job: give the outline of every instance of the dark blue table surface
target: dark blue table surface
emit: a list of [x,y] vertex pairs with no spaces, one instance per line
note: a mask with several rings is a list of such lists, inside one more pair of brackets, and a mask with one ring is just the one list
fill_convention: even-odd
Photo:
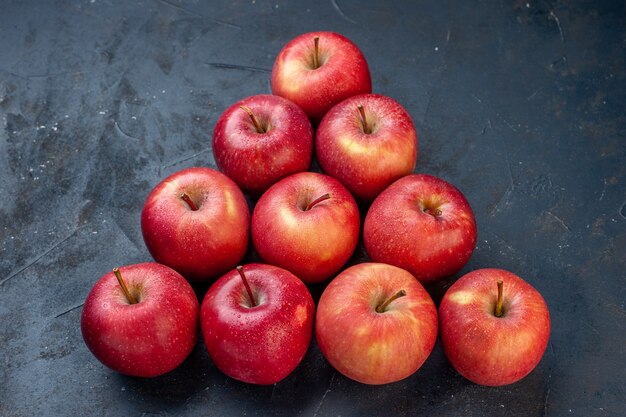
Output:
[[[49,1],[3,1],[0,7],[0,393],[0,416],[151,416],[239,415],[258,416],[625,416],[626,279],[626,157],[626,8],[623,1],[408,1],[388,3],[371,1],[156,1],[55,0]],[[465,272],[484,267],[506,268],[525,278],[543,294],[550,308],[553,328],[549,346],[538,368],[521,382],[501,388],[478,387],[462,378],[449,366],[439,343],[420,371],[400,383],[376,387],[355,383],[331,369],[314,342],[302,364],[285,380],[271,387],[250,386],[225,377],[213,366],[201,342],[180,368],[152,381],[121,376],[103,367],[84,346],[79,327],[81,305],[95,280],[115,266],[151,260],[141,238],[139,215],[147,193],[161,178],[182,168],[198,165],[215,167],[211,149],[211,132],[221,112],[240,97],[269,92],[269,74],[276,54],[285,43],[300,33],[319,29],[341,32],[360,46],[369,62],[375,92],[398,99],[412,115],[420,138],[417,171],[434,174],[454,183],[465,193],[476,214],[480,238],[475,253],[461,273],[428,289],[437,303],[448,285]],[[361,246],[351,262],[368,259]],[[310,287],[316,299],[324,287]],[[196,287],[200,298],[207,287]]]

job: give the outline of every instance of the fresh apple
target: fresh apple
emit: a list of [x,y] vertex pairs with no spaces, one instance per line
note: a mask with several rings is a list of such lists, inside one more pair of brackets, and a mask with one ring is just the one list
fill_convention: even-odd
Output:
[[306,286],[293,274],[281,268],[263,264],[248,264],[226,274],[214,283],[207,292],[202,304],[200,322],[207,350],[216,367],[229,376],[243,382],[266,385],[277,383],[290,374],[302,360],[311,341],[315,309],[313,300]]
[[289,175],[308,170],[311,162],[313,149],[313,131],[307,116],[298,106],[286,99],[273,95],[255,95],[242,100],[234,104],[225,111],[218,120],[213,133],[213,148],[215,160],[219,168],[245,191],[258,196],[277,181]]
[[378,263],[361,263],[346,269],[330,282],[319,300],[315,325],[317,342],[322,353],[334,368],[344,375],[359,382],[369,384],[384,384],[401,380],[415,373],[430,355],[437,337],[437,310],[431,298],[419,282],[407,271],[390,265]]
[[422,174],[414,174],[399,179],[382,192],[374,201],[368,211],[364,224],[364,244],[367,252],[373,261],[391,264],[407,270],[423,283],[434,281],[452,275],[463,267],[470,258],[475,247],[477,236],[476,222],[471,207],[461,192],[451,184],[434,176]]
[[450,287],[445,294],[439,308],[441,340],[446,355],[452,365],[460,374],[474,383],[490,386],[500,386],[514,383],[527,375],[537,366],[547,346],[550,330],[550,321],[548,308],[542,296],[529,284],[513,273],[499,269],[480,269],[466,274]]
[[351,97],[334,106],[324,117],[317,130],[316,137],[316,155],[320,166],[325,173],[339,180],[357,199],[370,202],[381,192],[397,179],[412,173],[415,167],[417,154],[417,135],[410,115],[397,101],[385,96],[374,94],[364,94]]
[[368,65],[362,53],[354,43],[340,34],[329,32],[312,32],[298,36],[285,45],[278,55],[273,66],[271,78],[272,93],[286,98],[299,105],[314,123],[318,123],[331,107],[349,97],[358,94],[371,93],[372,85]]
[[292,175],[276,183],[262,195],[257,203],[252,216],[252,241],[259,255],[266,262],[289,270],[306,283],[316,283],[326,280],[339,271],[355,250],[359,236],[360,220],[357,204],[351,194],[336,180],[320,173],[305,172]]
[[197,340],[199,304],[195,294],[188,282],[178,273],[170,268],[156,263],[143,263],[117,268],[101,277],[89,292],[82,311],[81,324],[82,335],[87,346],[97,359],[108,367],[123,374],[142,377],[152,377],[164,374],[179,366],[190,353]]
[[141,219],[141,226],[146,246],[155,260],[174,269],[191,281],[200,281],[216,278],[235,266],[241,261],[248,248],[250,212],[242,192],[234,182],[222,173],[209,168],[196,167],[182,170],[171,175],[158,184],[150,193],[143,208]]

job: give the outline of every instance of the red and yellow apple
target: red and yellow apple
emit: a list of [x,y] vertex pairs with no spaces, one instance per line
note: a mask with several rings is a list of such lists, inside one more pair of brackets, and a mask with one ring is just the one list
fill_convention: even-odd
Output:
[[315,325],[317,342],[322,353],[334,368],[347,377],[366,384],[383,384],[398,381],[415,373],[427,359],[433,349],[437,336],[437,311],[432,299],[423,287],[409,272],[393,266],[379,263],[362,263],[346,269],[330,282],[319,300]]
[[513,273],[499,269],[479,269],[466,274],[453,284],[446,292],[439,307],[441,341],[446,355],[452,365],[460,374],[474,383],[490,386],[499,386],[514,383],[529,374],[537,365],[541,359],[547,346],[550,330],[550,320],[548,308],[541,294],[525,281]]

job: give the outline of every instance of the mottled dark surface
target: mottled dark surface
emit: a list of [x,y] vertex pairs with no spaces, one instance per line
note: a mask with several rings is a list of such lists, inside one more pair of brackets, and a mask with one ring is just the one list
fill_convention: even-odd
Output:
[[[623,1],[457,1],[383,2],[332,0],[319,3],[247,1],[214,2],[165,0],[134,2],[94,0],[2,1],[0,8],[0,306],[0,416],[149,415],[364,416],[368,415],[551,416],[626,416],[626,276],[626,112],[626,8]],[[214,368],[201,343],[179,369],[152,381],[126,377],[104,368],[86,349],[79,331],[80,307],[95,280],[117,265],[151,260],[141,238],[139,215],[147,193],[163,176],[195,164],[216,167],[211,152],[211,131],[222,110],[241,97],[269,91],[269,70],[281,46],[299,33],[320,29],[337,30],[358,43],[369,61],[375,92],[392,96],[406,106],[415,121],[420,141],[417,171],[438,175],[460,187],[474,208],[479,228],[479,244],[464,272],[483,267],[501,267],[522,275],[544,295],[551,310],[553,327],[550,344],[538,368],[521,382],[502,388],[482,388],[463,379],[448,364],[439,344],[421,370],[402,382],[380,387],[363,386],[334,372],[313,343],[301,367],[276,386],[258,387],[231,380]],[[430,290],[437,303],[447,285],[460,275]],[[361,248],[354,260],[366,258]],[[323,287],[311,288],[317,298]]]

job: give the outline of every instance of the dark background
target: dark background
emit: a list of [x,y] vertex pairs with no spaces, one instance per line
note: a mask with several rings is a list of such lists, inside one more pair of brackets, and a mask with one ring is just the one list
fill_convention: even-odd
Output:
[[[626,416],[625,362],[626,132],[626,7],[623,1],[455,1],[383,2],[352,0],[279,2],[253,1],[208,2],[171,0],[132,2],[99,0],[28,2],[3,0],[0,11],[0,416],[131,415],[364,416],[368,415],[557,416]],[[245,96],[269,92],[269,73],[278,50],[297,34],[314,30],[337,30],[359,45],[369,62],[375,92],[391,96],[407,107],[416,125],[420,146],[416,171],[434,174],[452,182],[464,192],[475,212],[479,230],[478,246],[462,273],[430,289],[437,303],[446,287],[464,272],[484,267],[502,267],[523,276],[545,296],[551,312],[553,329],[548,349],[536,370],[517,384],[499,388],[480,387],[463,379],[448,365],[439,343],[419,372],[399,383],[376,387],[358,384],[333,371],[313,343],[301,366],[285,380],[269,388],[247,385],[224,376],[212,364],[201,342],[181,368],[151,381],[121,376],[100,365],[83,344],[79,326],[82,303],[95,280],[115,266],[151,260],[142,240],[139,217],[146,195],[165,175],[195,165],[216,167],[211,152],[211,132],[222,110]],[[366,259],[361,247],[354,260]],[[311,289],[317,297],[324,286]]]

